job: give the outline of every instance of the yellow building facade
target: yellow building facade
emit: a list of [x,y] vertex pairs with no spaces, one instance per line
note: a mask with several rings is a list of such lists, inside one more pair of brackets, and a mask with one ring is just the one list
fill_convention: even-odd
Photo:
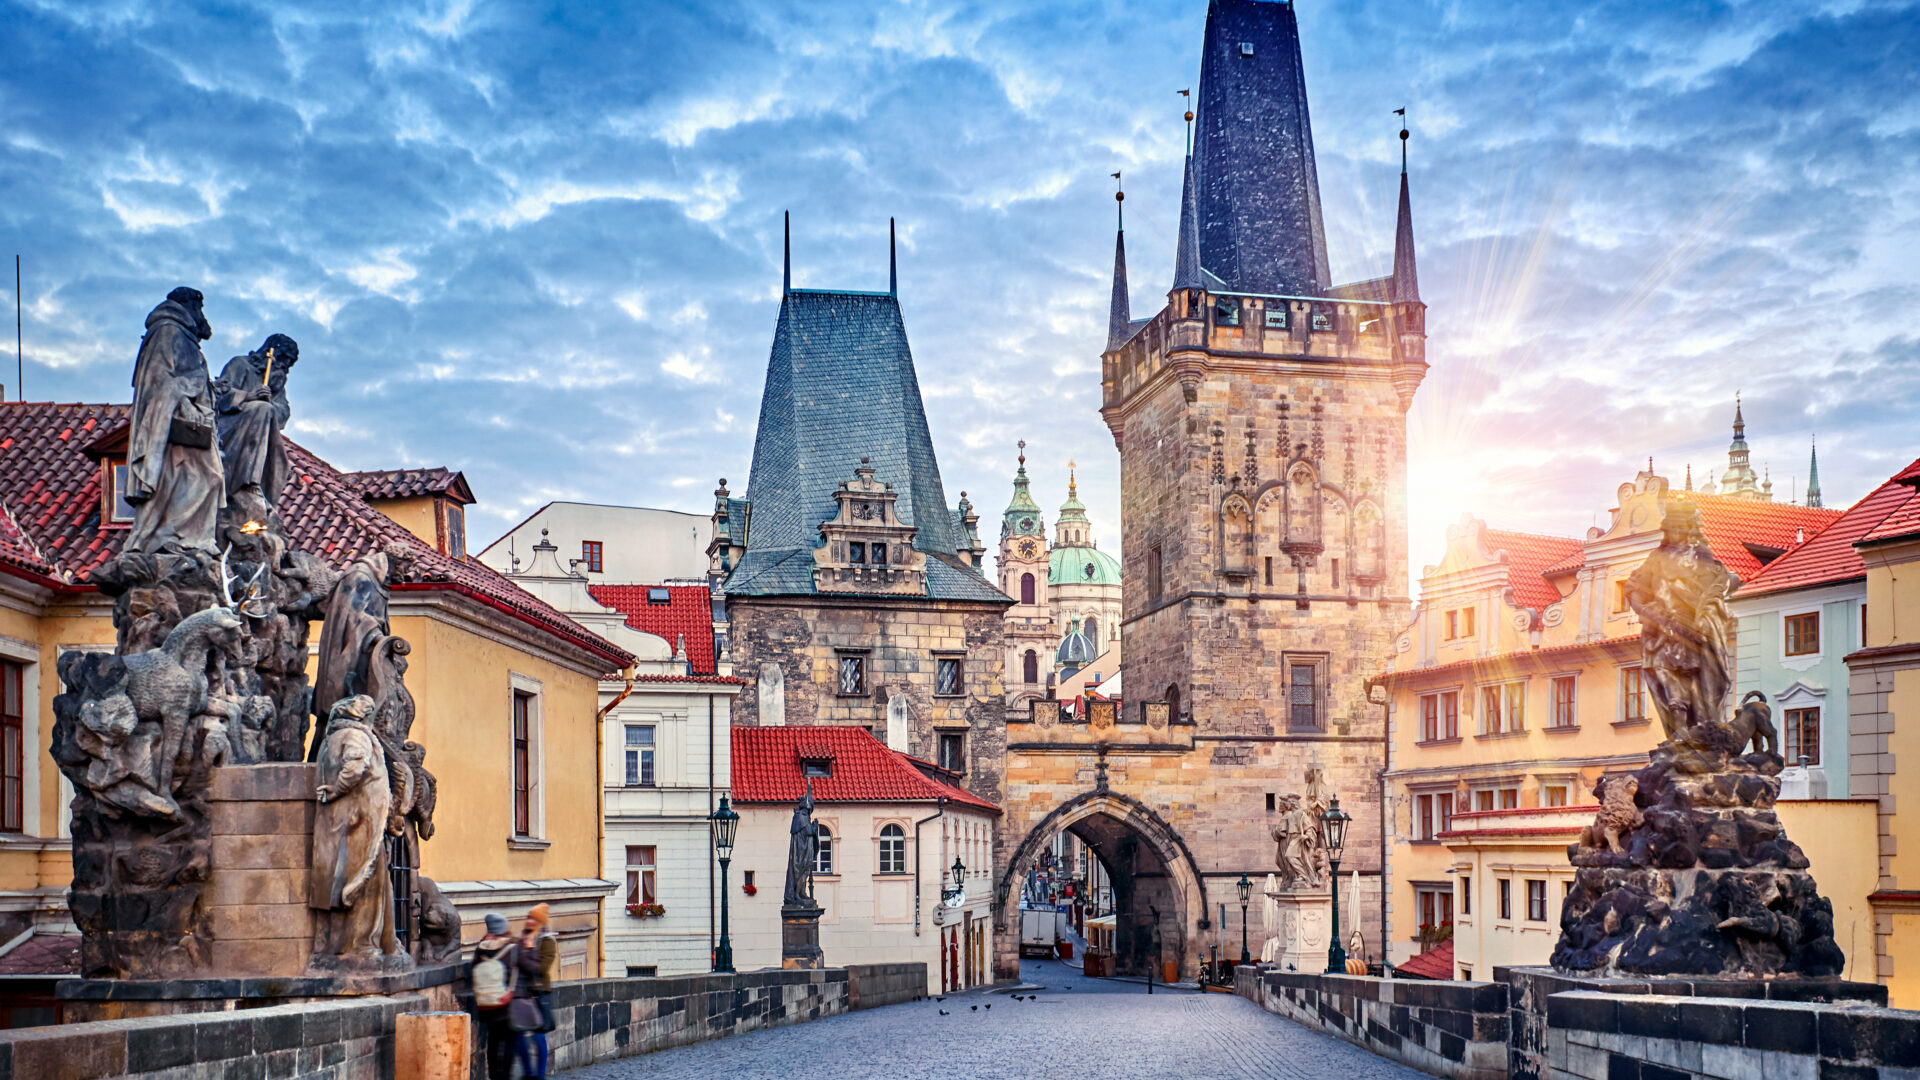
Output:
[[[459,474],[440,470],[344,474],[290,443],[291,479],[282,506],[293,544],[340,565],[394,540],[414,548],[413,570],[392,588],[392,631],[411,643],[406,681],[418,708],[412,737],[427,748],[426,765],[439,782],[434,837],[421,846],[421,873],[434,879],[462,913],[469,939],[476,939],[485,913],[496,911],[516,919],[535,903],[548,902],[562,946],[562,975],[576,979],[601,971],[601,900],[616,887],[604,871],[600,842],[599,680],[633,663],[630,655],[464,555],[463,507],[472,501]],[[113,433],[125,422],[125,405],[0,404],[0,942],[27,932],[51,936],[75,934],[64,896],[72,879],[68,805],[73,795],[49,754],[60,653],[113,648],[112,601],[87,583],[87,574],[116,553],[127,523],[115,520]],[[385,501],[403,508],[409,522],[399,523],[374,509]]]
[[[1642,472],[1620,486],[1607,525],[1580,539],[1494,530],[1470,515],[1448,530],[1446,553],[1438,564],[1423,568],[1420,603],[1411,624],[1397,639],[1391,669],[1377,681],[1387,688],[1390,708],[1388,962],[1398,964],[1450,940],[1452,978],[1489,978],[1494,966],[1545,963],[1559,937],[1560,903],[1574,879],[1565,851],[1597,808],[1592,791],[1606,772],[1632,771],[1665,736],[1641,681],[1640,623],[1625,602],[1624,581],[1658,544],[1667,505],[1677,498],[1695,501],[1716,556],[1737,575],[1749,579],[1761,570],[1761,555],[1788,549],[1839,516],[1839,512],[1671,489],[1663,476]],[[1871,858],[1871,839],[1843,834],[1816,852],[1814,874],[1825,886],[1828,874],[1854,898],[1848,867]],[[1790,834],[1863,811],[1843,800],[1781,810]]]

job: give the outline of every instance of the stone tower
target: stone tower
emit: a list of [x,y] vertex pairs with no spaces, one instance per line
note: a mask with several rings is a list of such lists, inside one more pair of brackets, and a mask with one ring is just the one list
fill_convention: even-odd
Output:
[[1049,602],[1048,581],[1049,553],[1043,512],[1031,495],[1029,478],[1026,470],[1023,439],[1014,481],[1014,493],[1003,515],[998,557],[999,584],[1002,591],[1016,602],[1006,613],[1006,689],[1010,711],[1023,714],[1032,700],[1046,695],[1053,647],[1057,641]]
[[1224,897],[1239,874],[1272,870],[1273,846],[1267,835],[1273,792],[1299,791],[1310,767],[1318,770],[1354,821],[1342,870],[1361,873],[1362,912],[1343,912],[1343,927],[1359,927],[1378,957],[1382,706],[1370,703],[1366,679],[1380,672],[1409,614],[1404,417],[1425,374],[1425,305],[1420,301],[1404,153],[1393,264],[1387,275],[1340,286],[1330,280],[1295,8],[1287,2],[1212,0],[1206,25],[1193,144],[1188,154],[1172,287],[1164,307],[1144,320],[1126,319],[1124,287],[1116,280],[1114,321],[1103,357],[1103,414],[1121,454],[1125,709],[1147,723],[1162,702],[1171,725],[1159,742],[1187,741],[1206,773],[1160,811],[1156,792],[1138,796],[1184,839],[1204,897]]

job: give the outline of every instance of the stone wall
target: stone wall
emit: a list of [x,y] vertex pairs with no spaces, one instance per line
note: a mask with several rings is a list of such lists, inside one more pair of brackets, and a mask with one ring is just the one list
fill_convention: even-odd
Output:
[[849,980],[848,1011],[857,1011],[920,1000],[926,996],[929,976],[925,963],[888,963],[865,965],[851,965],[847,968]]
[[1280,972],[1253,966],[1236,968],[1236,992],[1275,1014],[1348,1041],[1436,1076],[1476,1080],[1498,1080],[1508,1075],[1507,986],[1494,982],[1436,982]]
[[305,973],[312,949],[312,911],[307,904],[317,766],[309,762],[220,767],[212,772],[207,799],[213,839],[212,860],[204,901],[213,933],[210,972],[291,978]]
[[1920,1014],[1862,1004],[1660,995],[1624,995],[1585,990],[1552,994],[1548,1007],[1548,1056],[1552,1080],[1696,1080],[1752,1080],[1775,1077],[1814,1080],[1892,1080],[1920,1075]]

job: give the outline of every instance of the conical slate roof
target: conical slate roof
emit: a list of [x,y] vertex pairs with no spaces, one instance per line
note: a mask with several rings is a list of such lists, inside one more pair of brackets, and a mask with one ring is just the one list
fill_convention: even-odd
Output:
[[1297,21],[1293,4],[1255,0],[1211,0],[1205,31],[1194,151],[1200,266],[1226,283],[1231,291],[1285,295],[1325,296],[1330,278]]
[[917,529],[914,546],[928,554],[928,585],[931,596],[1005,600],[1004,596],[957,562],[953,518],[945,499],[900,308],[894,294],[873,292],[790,290],[783,299],[768,366],[747,493],[752,512],[746,552],[723,588],[730,594],[812,594],[812,553],[819,541],[819,526],[838,513],[833,493],[868,458],[876,479],[894,485],[898,518]]

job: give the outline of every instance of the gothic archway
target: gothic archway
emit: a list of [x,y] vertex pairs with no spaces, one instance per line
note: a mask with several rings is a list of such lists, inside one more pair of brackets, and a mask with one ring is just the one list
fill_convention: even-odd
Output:
[[1018,889],[1056,834],[1073,832],[1107,867],[1113,883],[1116,914],[1116,966],[1122,973],[1144,973],[1147,964],[1174,959],[1184,973],[1195,964],[1189,945],[1199,943],[1199,925],[1208,909],[1205,883],[1183,838],[1153,809],[1131,795],[1098,789],[1067,800],[1030,828],[1017,847],[995,891],[995,911],[1003,941],[1017,944],[1019,932]]

